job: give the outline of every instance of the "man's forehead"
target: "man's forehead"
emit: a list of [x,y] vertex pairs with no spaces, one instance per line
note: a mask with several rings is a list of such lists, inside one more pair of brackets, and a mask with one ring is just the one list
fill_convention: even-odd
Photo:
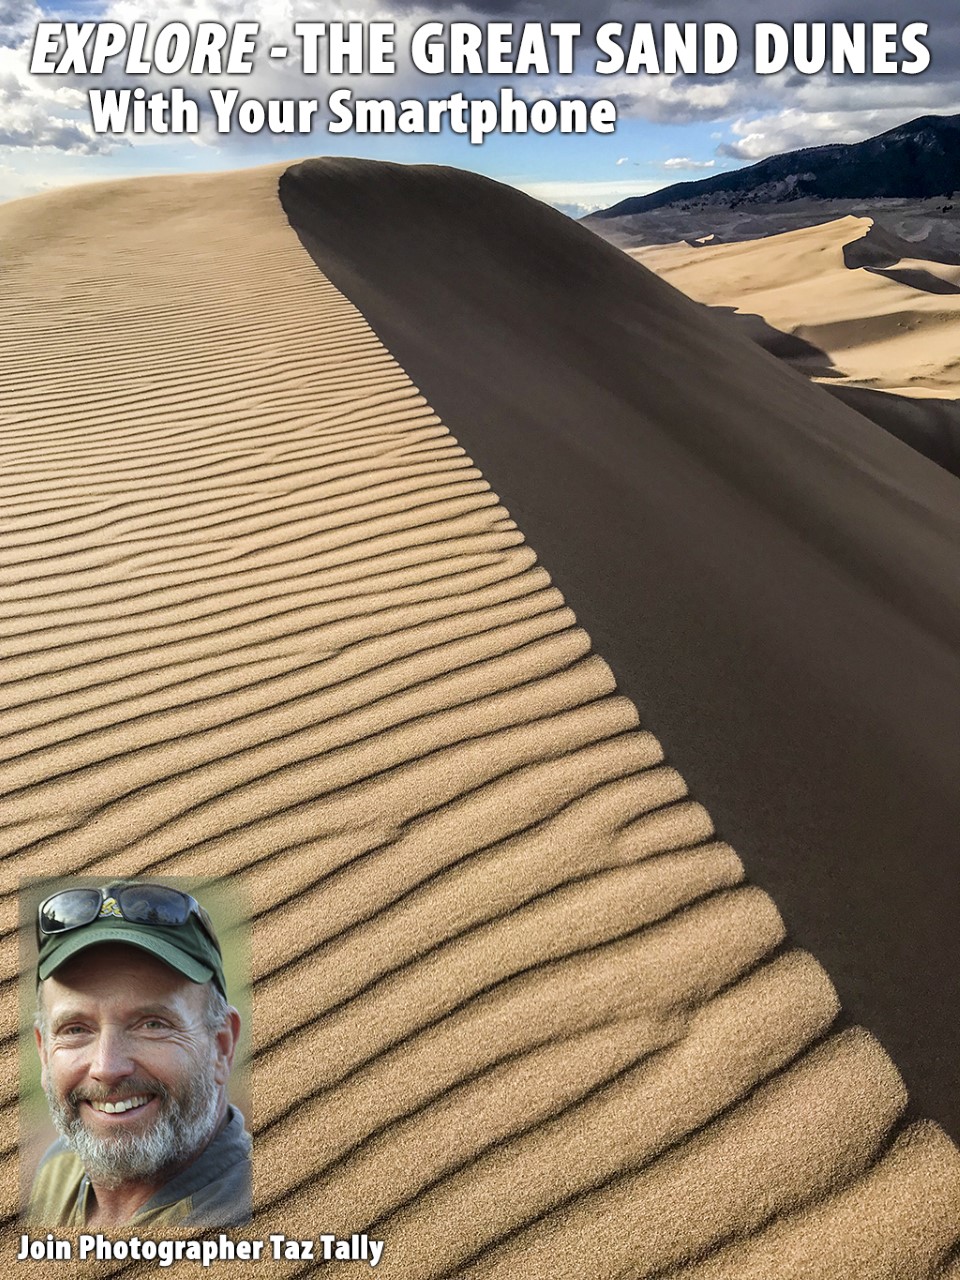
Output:
[[185,1000],[192,1005],[203,999],[203,984],[195,983],[152,955],[136,947],[118,943],[103,943],[88,948],[68,960],[40,985],[45,1002],[74,995],[86,995],[102,999],[117,998],[180,1003]]

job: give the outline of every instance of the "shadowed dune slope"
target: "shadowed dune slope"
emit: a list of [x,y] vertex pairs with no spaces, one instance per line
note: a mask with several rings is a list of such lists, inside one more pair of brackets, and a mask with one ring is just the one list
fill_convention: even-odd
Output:
[[834,397],[870,419],[956,476],[960,478],[960,400],[909,397],[847,384],[832,385],[828,383],[825,387]]
[[958,480],[773,359],[627,257],[555,212],[486,179],[445,170],[326,160],[295,166],[280,180],[284,208],[321,268],[357,305],[500,493],[628,694],[754,877],[772,893],[798,939],[824,961],[847,1007],[891,1049],[922,1109],[960,1135],[960,955],[958,854],[960,750],[960,486]]
[[[358,311],[304,254],[276,198],[277,169],[84,188],[0,209],[3,398],[2,731],[3,1124],[2,1201],[7,1249],[16,1237],[17,885],[33,874],[190,874],[237,881],[250,904],[253,999],[252,1081],[256,1211],[243,1237],[369,1230],[387,1241],[378,1276],[417,1278],[804,1275],[880,1277],[936,1277],[959,1242],[960,1155],[936,1124],[904,1121],[905,1087],[870,1032],[836,1021],[836,992],[814,957],[786,943],[783,922],[644,725],[489,484]],[[263,1274],[264,1264],[228,1263],[233,1277]],[[265,1264],[290,1276],[317,1267]],[[390,207],[390,179],[372,194]]]

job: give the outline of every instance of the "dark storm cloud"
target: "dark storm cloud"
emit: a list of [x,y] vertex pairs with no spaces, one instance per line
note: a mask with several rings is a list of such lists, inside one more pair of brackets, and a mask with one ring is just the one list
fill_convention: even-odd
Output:
[[[932,0],[916,13],[905,14],[903,5],[896,0],[836,0],[829,4],[812,0],[791,0],[790,4],[775,3],[765,4],[757,0],[688,0],[685,4],[672,0],[647,0],[641,13],[631,0],[612,1],[592,8],[592,21],[622,20],[685,21],[724,21],[737,28],[748,28],[758,21],[772,21],[787,25],[797,21],[927,21],[933,26],[957,26],[958,11],[954,0]],[[456,6],[456,12],[438,0],[400,0],[389,7],[398,12],[436,12],[445,14],[451,20],[472,15],[535,21],[558,19],[578,20],[586,23],[584,0],[488,0],[484,3]]]
[[[960,110],[957,80],[960,73],[960,7],[955,0],[931,0],[917,13],[905,13],[900,0],[793,0],[788,4],[775,0],[648,0],[639,14],[637,5],[627,0],[609,0],[587,18],[582,0],[483,0],[452,10],[438,0],[402,0],[392,7],[402,13],[439,17],[446,21],[579,21],[584,29],[577,61],[581,91],[615,98],[620,114],[661,124],[759,115],[790,110],[820,117],[819,123],[810,123],[801,146],[822,140],[819,133],[830,128],[826,113],[843,113],[840,130],[867,135],[875,122],[878,130],[929,112],[954,112]],[[768,77],[753,73],[753,27],[760,21],[777,23],[789,29],[795,22],[896,23],[901,27],[914,20],[929,24],[924,42],[931,54],[930,66],[919,75],[834,75],[828,70],[809,76],[788,70]],[[598,26],[607,21],[621,21],[628,32],[634,22],[724,22],[735,29],[741,47],[737,65],[723,76],[593,77],[590,73],[590,42]],[[724,154],[743,159],[756,156],[733,142]],[[789,135],[791,142],[803,135],[803,126],[794,124]],[[899,120],[889,119],[890,111],[899,112]]]
[[902,0],[835,0],[829,4],[821,0],[793,0],[788,4],[753,0],[686,0],[648,0],[639,14],[637,5],[627,0],[609,2],[598,7],[587,18],[583,0],[486,0],[480,3],[458,6],[455,12],[440,0],[401,0],[390,7],[399,13],[435,13],[450,21],[462,19],[480,21],[485,19],[548,22],[552,20],[580,21],[587,36],[605,21],[697,22],[722,21],[733,27],[743,43],[757,21],[775,22],[788,27],[797,22],[899,22],[924,21],[930,25],[928,43],[934,58],[926,77],[938,77],[960,64],[960,7],[955,0],[930,0],[917,12],[905,12]]

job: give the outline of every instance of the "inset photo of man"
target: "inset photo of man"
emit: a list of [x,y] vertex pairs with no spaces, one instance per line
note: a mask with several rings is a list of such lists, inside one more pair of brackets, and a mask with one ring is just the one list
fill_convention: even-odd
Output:
[[26,890],[23,905],[32,915],[35,946],[27,972],[36,992],[34,1071],[25,1070],[27,1095],[38,1058],[40,1079],[57,1137],[40,1157],[27,1194],[26,1217],[35,1224],[84,1230],[115,1227],[228,1226],[246,1222],[251,1213],[251,1141],[242,1112],[231,1100],[230,1089],[244,1028],[227,979],[225,957],[210,911],[186,889],[147,880],[75,881]]

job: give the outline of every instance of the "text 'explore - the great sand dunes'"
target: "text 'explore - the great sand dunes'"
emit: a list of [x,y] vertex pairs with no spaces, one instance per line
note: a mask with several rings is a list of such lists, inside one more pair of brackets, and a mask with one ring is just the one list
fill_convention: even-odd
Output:
[[[804,75],[918,75],[930,66],[929,23],[863,22],[755,23],[745,38],[725,22],[602,23],[587,37],[580,22],[427,22],[415,27],[402,48],[395,21],[339,22],[293,21],[288,42],[261,46],[259,21],[182,23],[41,21],[35,30],[30,67],[31,75],[102,76],[108,69],[130,83],[87,90],[91,126],[95,135],[311,134],[322,119],[329,134],[462,134],[475,146],[493,134],[612,134],[616,129],[620,96],[582,97],[581,77],[724,76],[747,62],[758,77],[789,70]],[[300,75],[302,84],[321,78],[327,96],[242,96],[239,86],[212,83],[221,77],[240,78],[254,72],[258,59]],[[530,93],[499,85],[476,98],[449,91],[435,96],[408,91],[417,77],[551,77]],[[365,97],[337,82],[343,77],[396,77],[407,95]],[[157,75],[185,80],[158,88],[143,81]],[[569,78],[580,93],[561,95],[556,77]]]

